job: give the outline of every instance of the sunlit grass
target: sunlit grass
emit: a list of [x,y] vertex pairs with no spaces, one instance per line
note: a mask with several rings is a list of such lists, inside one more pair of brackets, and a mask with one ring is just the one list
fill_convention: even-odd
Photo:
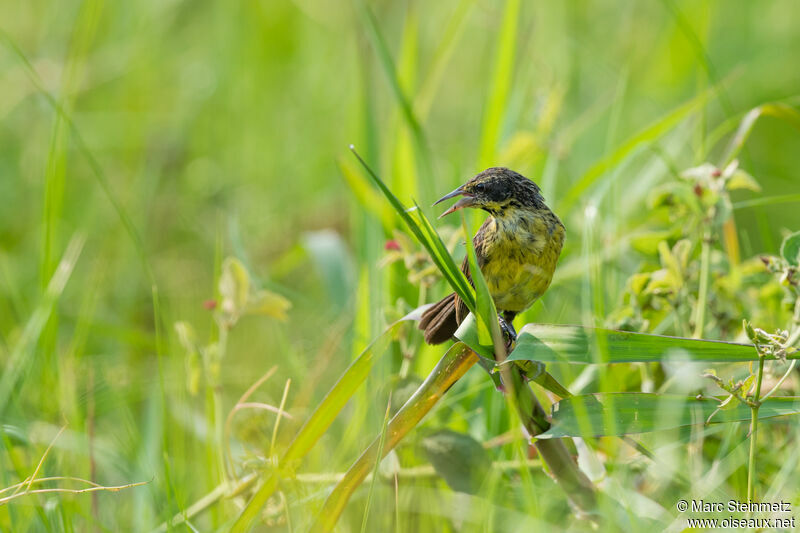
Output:
[[[572,324],[746,342],[741,319],[770,332],[791,326],[780,283],[749,259],[778,253],[785,234],[800,228],[797,210],[798,129],[796,68],[789,53],[800,40],[800,16],[790,0],[764,5],[749,3],[566,4],[456,0],[434,5],[359,2],[336,6],[305,0],[223,5],[7,2],[0,6],[0,470],[0,491],[35,478],[28,488],[75,488],[47,478],[79,478],[121,491],[22,494],[0,505],[0,529],[14,531],[152,530],[178,516],[200,531],[230,529],[259,482],[275,482],[261,516],[273,531],[309,529],[336,481],[382,431],[389,397],[395,410],[439,361],[445,350],[424,345],[412,323],[386,326],[446,292],[421,247],[379,268],[403,225],[348,152],[353,142],[407,207],[416,204],[433,220],[432,201],[487,165],[508,165],[535,180],[567,227],[567,244],[551,290],[517,322]],[[586,529],[538,463],[518,430],[519,420],[482,370],[474,368],[461,378],[350,500],[339,522],[342,531]],[[673,507],[678,498],[741,499],[748,484],[748,427],[741,423],[674,427],[636,436],[657,458],[650,461],[616,437],[589,438],[572,449],[603,494],[646,510],[647,519],[625,514],[606,501],[599,512],[630,529],[651,531],[681,522]],[[763,189],[730,191],[732,214],[703,257],[700,233],[675,234],[669,210],[655,198],[685,170],[708,160],[722,168],[735,157]],[[573,393],[654,392],[685,395],[722,393],[704,374],[707,366],[670,361],[598,366],[548,362],[547,371]],[[762,420],[757,441],[756,498],[798,502],[796,418]],[[451,490],[421,447],[426,432],[444,428],[467,435],[484,446],[492,467],[473,495]],[[253,285],[292,302],[285,321],[253,312],[222,330],[219,283],[226,257],[238,257]],[[692,241],[682,302],[631,316],[631,274],[669,271],[671,256],[658,250],[662,240],[671,252],[683,236]],[[457,260],[465,253],[457,230],[435,223]],[[191,354],[172,326],[179,321],[192,325],[197,353]],[[746,364],[713,366],[721,378],[745,379]],[[776,384],[787,367],[768,361],[764,392]],[[700,271],[708,272],[703,320],[697,321]],[[274,366],[276,371],[245,399],[257,407],[237,408],[237,400]],[[796,374],[789,375],[776,395],[798,394]],[[547,409],[556,399],[534,384],[538,399]],[[337,381],[351,364],[359,371],[337,389]]]

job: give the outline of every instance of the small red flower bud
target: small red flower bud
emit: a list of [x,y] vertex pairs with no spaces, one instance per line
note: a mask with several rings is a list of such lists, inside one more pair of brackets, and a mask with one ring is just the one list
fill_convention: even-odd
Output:
[[387,240],[385,244],[384,249],[388,251],[392,250],[393,251],[400,251],[400,247],[399,243],[395,240],[391,239],[393,240]]
[[212,299],[203,302],[203,307],[207,310],[214,310],[217,306],[217,301]]
[[711,172],[711,176],[716,178],[721,176],[722,172],[720,169],[716,168]]

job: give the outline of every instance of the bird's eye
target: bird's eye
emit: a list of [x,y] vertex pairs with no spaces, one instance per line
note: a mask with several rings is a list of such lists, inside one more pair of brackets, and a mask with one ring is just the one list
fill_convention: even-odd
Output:
[[475,185],[475,189],[476,191],[481,193],[485,191],[486,187],[487,186],[483,183],[479,183]]

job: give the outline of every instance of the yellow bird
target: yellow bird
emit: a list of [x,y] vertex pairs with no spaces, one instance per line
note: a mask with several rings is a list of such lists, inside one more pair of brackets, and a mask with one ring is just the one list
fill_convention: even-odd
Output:
[[[545,203],[539,187],[531,180],[508,168],[494,167],[481,172],[463,185],[440,199],[434,205],[457,196],[461,197],[443,216],[466,207],[482,209],[490,214],[477,233],[473,241],[479,265],[497,309],[501,316],[500,320],[504,330],[512,338],[516,337],[512,321],[516,315],[530,307],[549,288],[565,237],[565,227],[557,216]],[[423,313],[419,326],[429,344],[440,344],[450,339],[470,311],[454,292],[437,303]],[[466,257],[461,268],[472,283]]]

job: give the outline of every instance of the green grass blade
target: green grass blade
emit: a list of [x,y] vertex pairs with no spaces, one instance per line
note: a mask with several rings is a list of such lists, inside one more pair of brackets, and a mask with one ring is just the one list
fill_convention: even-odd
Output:
[[[93,175],[100,186],[104,194],[116,213],[134,246],[141,260],[149,282],[155,286],[155,278],[147,256],[143,242],[132,220],[113,191],[106,175],[93,153],[89,149],[78,129],[67,112],[49,91],[45,89],[44,84],[31,63],[19,48],[4,31],[0,30],[0,36],[7,46],[22,64],[29,79],[52,108],[57,112],[69,129],[77,148],[85,158],[91,169]],[[155,318],[160,321],[160,316]]]
[[28,320],[20,336],[11,348],[0,379],[0,415],[4,412],[9,399],[20,377],[31,365],[34,348],[50,316],[70,277],[79,257],[86,237],[76,236],[71,241],[51,278],[39,303]]
[[457,339],[463,342],[479,355],[483,359],[489,364],[488,370],[493,369],[496,364],[494,360],[493,346],[490,338],[488,342],[482,342],[479,338],[477,320],[474,314],[470,313],[459,326],[454,335]]
[[[417,156],[414,145],[415,141],[413,133],[400,112],[400,116],[396,116],[391,119],[393,135],[384,136],[386,147],[385,153],[391,154],[391,179],[390,184],[392,188],[400,198],[420,198]],[[404,21],[400,47],[398,54],[396,75],[398,84],[404,95],[413,95],[416,87],[420,38],[420,25],[417,4],[413,2],[408,4]],[[412,96],[408,96],[410,106]],[[429,180],[425,183],[430,185]]]
[[446,26],[440,37],[439,44],[432,56],[431,63],[415,100],[414,108],[419,118],[424,121],[430,110],[436,93],[445,73],[445,69],[464,29],[468,14],[476,0],[461,0],[455,10],[451,13]]
[[397,75],[397,70],[394,61],[391,56],[388,46],[378,24],[378,22],[371,10],[364,3],[359,3],[359,8],[360,14],[368,31],[368,36],[372,43],[376,51],[380,63],[387,76],[390,86],[408,124],[414,133],[415,137],[421,140],[423,135],[421,126],[414,113],[408,98],[405,94]]
[[477,360],[473,351],[462,343],[455,343],[444,355],[422,384],[396,414],[389,423],[384,444],[381,446],[381,436],[376,437],[371,444],[348,470],[344,477],[336,486],[326,501],[317,518],[316,524],[312,527],[312,531],[331,531],[335,525],[351,496],[367,475],[374,464],[388,453],[410,431],[415,428],[454,383],[460,379]]
[[[673,395],[662,395],[647,393],[600,393],[574,396],[560,401],[552,407],[552,424],[550,429],[537,438],[553,438],[587,436],[615,436],[656,431],[704,423],[718,409],[720,398],[699,398]],[[789,415],[800,414],[800,397],[769,398],[759,408],[759,419]],[[726,423],[751,420],[751,408],[737,401],[735,406],[718,411],[711,419],[709,423]]]
[[[292,466],[306,455],[330,426],[354,393],[367,377],[372,367],[375,354],[384,352],[378,346],[389,339],[393,330],[403,321],[415,319],[415,314],[411,313],[388,327],[362,351],[341,376],[299,431],[285,452],[280,462],[281,466]],[[279,481],[277,472],[270,472],[261,486],[242,511],[231,530],[234,533],[245,533],[274,492]]]
[[[367,529],[367,525],[372,499],[373,498],[381,460],[381,458],[377,456],[372,471],[372,478],[364,507],[364,511],[360,533],[366,533]],[[391,407],[391,394],[390,394],[381,428],[381,431],[379,437],[379,445],[378,449],[383,449],[385,444],[388,425],[390,419]]]
[[733,210],[762,206],[776,205],[788,203],[800,203],[800,194],[787,194],[785,195],[780,195],[753,199],[732,203]]
[[740,124],[726,151],[721,167],[725,166],[735,158],[741,150],[744,144],[749,137],[755,124],[760,117],[765,116],[769,116],[780,119],[797,129],[800,130],[800,112],[787,104],[778,102],[772,102],[755,107],[745,115]]
[[500,139],[502,123],[507,105],[512,82],[517,30],[520,8],[520,0],[507,0],[504,9],[502,25],[497,34],[497,47],[494,67],[490,80],[491,85],[488,93],[484,111],[481,142],[478,161],[481,169],[494,166],[497,147]]
[[388,80],[396,101],[411,132],[417,154],[418,173],[422,184],[430,184],[432,175],[431,156],[422,127],[414,112],[412,105],[404,90],[398,75],[397,69],[375,15],[365,3],[359,1],[357,8],[367,30],[367,35],[377,53],[379,62]]
[[614,151],[591,166],[570,189],[562,201],[559,210],[565,212],[569,211],[580,197],[598,180],[609,170],[623,162],[637,150],[657,140],[680,123],[698,108],[707,102],[715,92],[713,88],[700,94],[649,125],[628,139]]
[[413,210],[417,217],[412,216],[411,213],[351,146],[351,150],[380,190],[420,243],[426,248],[435,264],[453,289],[466,304],[471,311],[475,311],[475,298],[473,290],[465,276],[460,270],[448,252],[446,247],[427,218],[418,206]]
[[417,215],[418,222],[427,238],[427,242],[422,242],[435,255],[434,259],[442,272],[447,278],[453,288],[466,304],[471,311],[476,310],[476,299],[473,287],[472,287],[464,274],[452,258],[443,242],[429,220],[418,206],[416,206],[415,214]]
[[[490,291],[479,267],[474,244],[471,238],[466,238],[467,256],[476,296],[476,309],[478,338],[479,344],[484,345],[490,344],[495,345],[498,340],[503,339],[498,326],[497,312]],[[464,234],[469,235],[466,220],[462,211],[461,220]]]
[[380,196],[363,176],[359,171],[350,164],[340,159],[338,165],[342,176],[360,205],[366,210],[370,212],[380,220],[385,232],[390,235],[394,224],[390,209],[381,200]]
[[[599,363],[593,352],[599,337],[607,348],[609,358],[602,363],[658,362],[666,360],[679,360],[709,362],[745,362],[758,360],[758,354],[752,345],[721,341],[705,340],[647,334],[581,326],[563,325],[527,324],[521,329],[516,348],[509,356],[509,360],[532,360],[546,362]],[[798,354],[792,354],[788,358],[799,358]]]

